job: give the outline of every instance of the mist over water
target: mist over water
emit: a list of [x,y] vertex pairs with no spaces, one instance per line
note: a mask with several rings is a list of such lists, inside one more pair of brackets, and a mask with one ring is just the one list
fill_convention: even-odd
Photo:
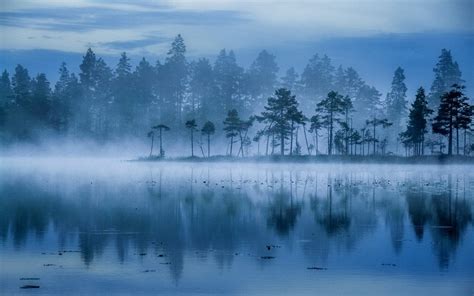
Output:
[[0,158],[0,292],[8,295],[27,291],[18,289],[22,284],[39,283],[43,294],[151,293],[158,290],[170,294],[202,293],[257,294],[313,294],[317,290],[323,294],[468,295],[474,293],[474,234],[473,230],[474,190],[474,171],[468,166],[363,165],[194,163],[158,162],[127,162],[111,158],[23,158]]

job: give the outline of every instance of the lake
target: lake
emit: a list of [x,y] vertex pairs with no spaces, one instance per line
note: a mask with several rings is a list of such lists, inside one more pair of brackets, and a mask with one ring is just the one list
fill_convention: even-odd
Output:
[[151,294],[327,295],[474,295],[474,171],[472,166],[394,165],[188,163],[184,162],[127,162],[114,159],[2,158],[0,162],[0,294],[56,294],[60,295]]

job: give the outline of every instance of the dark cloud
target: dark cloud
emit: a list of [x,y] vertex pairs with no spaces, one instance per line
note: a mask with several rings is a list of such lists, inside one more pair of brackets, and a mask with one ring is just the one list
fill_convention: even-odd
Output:
[[149,36],[149,37],[141,39],[136,40],[122,41],[107,42],[99,43],[98,45],[109,49],[122,50],[130,50],[134,49],[162,43],[167,43],[167,44],[171,43],[172,39],[172,38],[163,37],[155,36]]
[[82,8],[68,8],[38,9],[22,10],[6,12],[0,12],[0,26],[35,28],[58,31],[63,31],[84,32],[96,29],[115,29],[136,27],[140,26],[165,24],[170,25],[176,24],[183,25],[210,25],[229,24],[233,22],[238,22],[247,21],[248,19],[244,14],[233,11],[211,11],[205,12],[173,10],[128,11],[90,7]]

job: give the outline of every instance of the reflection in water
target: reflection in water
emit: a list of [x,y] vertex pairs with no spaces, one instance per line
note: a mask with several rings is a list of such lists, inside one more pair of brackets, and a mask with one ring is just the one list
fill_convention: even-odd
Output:
[[[84,266],[91,266],[112,248],[118,263],[136,260],[137,256],[148,254],[158,256],[161,264],[166,265],[176,286],[185,272],[186,258],[192,256],[204,262],[211,258],[219,270],[231,268],[238,255],[245,254],[261,262],[262,247],[287,248],[287,253],[299,247],[305,256],[306,266],[318,262],[326,264],[336,249],[343,267],[344,256],[349,256],[365,239],[382,248],[385,233],[389,237],[394,255],[400,254],[411,230],[418,243],[431,239],[432,254],[441,270],[448,270],[457,250],[468,232],[472,238],[473,185],[474,177],[469,170],[439,174],[405,170],[398,173],[355,169],[320,169],[313,167],[289,168],[274,166],[234,168],[230,165],[219,166],[122,164],[121,169],[96,172],[85,170],[72,171],[60,169],[10,169],[7,175],[3,170],[0,182],[0,238],[5,249],[10,244],[17,253],[35,242],[43,242],[47,237],[54,237],[55,245],[49,243],[37,252],[78,250]],[[298,246],[297,240],[308,241]]]

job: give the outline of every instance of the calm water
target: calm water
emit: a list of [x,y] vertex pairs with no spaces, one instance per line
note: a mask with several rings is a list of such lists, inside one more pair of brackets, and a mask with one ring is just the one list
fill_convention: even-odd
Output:
[[[77,159],[0,159],[0,294],[146,294],[156,292],[163,294],[216,294],[367,295],[474,295],[474,169],[468,166],[416,166],[311,165],[147,163],[130,163],[113,160]],[[39,289],[19,289],[25,285],[39,285]]]

